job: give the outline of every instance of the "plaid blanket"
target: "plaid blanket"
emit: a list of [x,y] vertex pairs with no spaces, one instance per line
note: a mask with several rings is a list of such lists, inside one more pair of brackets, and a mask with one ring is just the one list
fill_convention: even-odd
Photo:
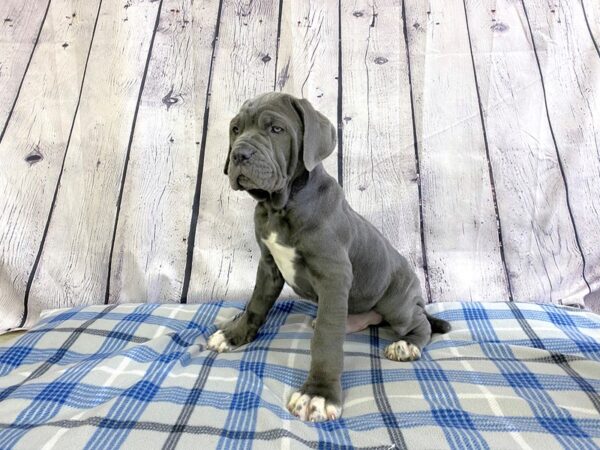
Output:
[[439,303],[427,306],[430,313],[452,322],[453,330],[446,335],[435,335],[419,362],[395,363],[382,357],[382,349],[395,338],[387,327],[375,328],[347,336],[345,343],[344,408],[342,419],[323,423],[302,423],[289,414],[284,406],[291,392],[303,382],[309,366],[310,322],[316,312],[315,305],[300,301],[279,301],[255,341],[232,352],[220,355],[205,350],[206,340],[220,322],[238,314],[243,305],[223,302],[197,305],[147,304],[96,306],[50,312],[34,328],[9,347],[0,348],[0,447],[33,449],[200,448],[404,448],[478,448],[583,449],[600,448],[600,317],[584,311],[547,305],[508,303]]

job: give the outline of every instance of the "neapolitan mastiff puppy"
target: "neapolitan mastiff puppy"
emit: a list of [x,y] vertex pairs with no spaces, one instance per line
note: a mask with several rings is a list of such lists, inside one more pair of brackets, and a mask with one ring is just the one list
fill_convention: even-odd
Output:
[[432,332],[446,332],[451,328],[447,322],[427,315],[418,278],[407,262],[375,227],[351,208],[345,199],[342,188],[323,168],[321,161],[331,154],[336,144],[336,129],[326,117],[315,110],[307,100],[280,93],[267,93],[245,102],[230,124],[230,144],[225,167],[232,189],[247,191],[257,202],[254,217],[255,233],[261,252],[254,291],[243,313],[209,338],[208,349],[222,352],[252,341],[286,282],[301,296],[318,302],[318,309],[311,346],[311,365],[306,383],[290,397],[287,408],[301,420],[322,421],[340,417],[342,409],[341,375],[343,367],[343,345],[345,332],[357,331],[384,320],[400,338],[385,349],[385,357],[398,362],[419,359],[423,347],[429,342]]

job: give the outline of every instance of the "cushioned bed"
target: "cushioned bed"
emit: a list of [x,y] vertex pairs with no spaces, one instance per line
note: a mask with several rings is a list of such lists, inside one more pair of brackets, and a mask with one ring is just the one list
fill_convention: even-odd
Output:
[[278,301],[255,341],[230,353],[218,354],[205,350],[206,338],[217,328],[214,324],[238,314],[243,304],[222,302],[194,305],[147,304],[96,306],[48,312],[35,327],[9,346],[0,347],[0,448],[111,448],[298,448],[307,447],[404,448],[540,448],[600,448],[600,316],[573,308],[521,303],[441,303],[428,305],[428,312],[452,322],[453,330],[446,335],[435,335],[419,362],[399,363],[386,360],[381,352],[394,336],[383,326],[347,336],[345,344],[344,411],[342,419],[324,423],[302,423],[285,410],[286,399],[307,375],[312,320],[317,306],[303,301]]

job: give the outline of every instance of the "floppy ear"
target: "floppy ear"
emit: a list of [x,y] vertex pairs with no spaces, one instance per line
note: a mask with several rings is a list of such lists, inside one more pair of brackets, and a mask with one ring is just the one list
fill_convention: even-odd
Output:
[[305,166],[308,171],[312,171],[318,164],[333,152],[336,144],[336,129],[332,123],[322,114],[314,109],[308,100],[304,99],[293,99],[292,103],[302,119],[304,131],[303,136],[303,161]]
[[227,175],[228,175],[228,168],[230,160],[231,151],[232,149],[230,144],[228,151],[224,168],[224,174]]

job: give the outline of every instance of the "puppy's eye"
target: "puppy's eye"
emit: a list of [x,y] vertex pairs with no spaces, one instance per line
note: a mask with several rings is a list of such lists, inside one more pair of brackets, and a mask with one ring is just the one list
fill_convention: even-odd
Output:
[[237,135],[238,133],[239,135],[239,131],[240,131],[238,127],[237,126],[233,126],[231,130],[233,134]]
[[275,134],[278,134],[282,132],[283,130],[283,128],[278,126],[271,126],[270,131]]

